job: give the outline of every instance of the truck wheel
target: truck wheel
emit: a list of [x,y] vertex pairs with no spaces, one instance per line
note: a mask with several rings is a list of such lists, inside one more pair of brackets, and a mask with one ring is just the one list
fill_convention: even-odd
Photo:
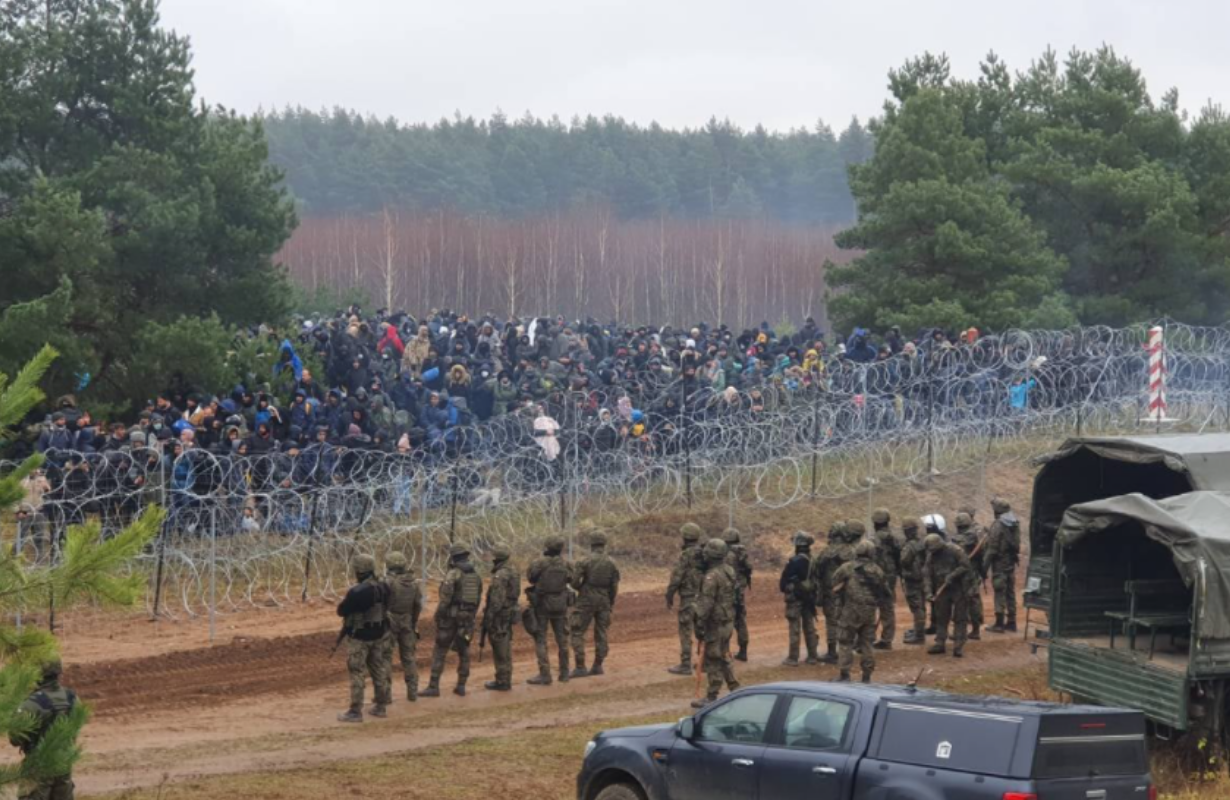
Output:
[[616,783],[608,786],[601,790],[594,800],[644,800],[644,796],[637,785],[626,783]]

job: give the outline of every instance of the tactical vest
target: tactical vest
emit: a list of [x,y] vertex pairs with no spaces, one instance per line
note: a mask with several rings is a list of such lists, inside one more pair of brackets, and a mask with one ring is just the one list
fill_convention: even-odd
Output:
[[402,616],[411,614],[419,596],[419,590],[417,582],[413,576],[407,573],[391,575],[387,581],[387,585],[389,589],[388,604],[388,614]]
[[470,611],[476,610],[481,599],[482,587],[481,577],[475,571],[460,571],[460,575],[456,580],[454,587],[453,604]]
[[712,614],[713,621],[720,625],[728,624],[734,621],[735,589],[734,591],[735,580],[732,568],[727,565],[723,564],[710,569],[715,575],[715,582],[717,586]]
[[540,575],[536,584],[536,590],[539,595],[555,595],[563,593],[568,588],[568,571],[567,567],[559,556],[549,557],[548,564]]
[[39,689],[30,696],[29,700],[40,708],[39,723],[21,747],[22,751],[28,753],[34,749],[50,729],[57,719],[69,714],[75,706],[77,698],[74,692],[69,689],[60,687],[50,690]]
[[374,586],[377,600],[365,611],[352,614],[347,616],[347,624],[353,631],[365,628],[378,627],[384,625],[386,616],[386,606],[380,598],[380,583],[373,577],[369,577],[362,582],[361,586]]
[[616,569],[614,562],[602,553],[591,556],[587,574],[586,587],[598,590],[610,590],[614,584]]

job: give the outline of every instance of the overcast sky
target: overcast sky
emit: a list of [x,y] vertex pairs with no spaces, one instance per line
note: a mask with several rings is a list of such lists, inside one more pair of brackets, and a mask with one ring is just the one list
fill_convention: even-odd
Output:
[[206,100],[247,112],[292,104],[316,109],[338,105],[407,121],[433,121],[456,112],[484,117],[501,108],[508,116],[614,114],[640,122],[656,121],[672,127],[701,125],[713,114],[749,127],[759,122],[778,130],[825,121],[840,129],[853,114],[864,118],[878,112],[886,93],[886,71],[922,51],[947,52],[958,76],[975,76],[979,59],[993,48],[1014,69],[1023,69],[1049,44],[1061,52],[1109,43],[1143,69],[1154,97],[1177,85],[1183,106],[1192,111],[1230,95],[1223,40],[1230,27],[1230,3],[1213,0],[1079,0],[1006,3],[992,0],[898,0],[833,3],[828,0],[302,0],[162,0],[163,23],[193,39],[197,90]]

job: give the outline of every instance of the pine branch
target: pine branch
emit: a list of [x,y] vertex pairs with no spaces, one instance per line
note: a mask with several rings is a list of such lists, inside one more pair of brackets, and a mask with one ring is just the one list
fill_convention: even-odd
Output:
[[59,354],[51,345],[44,345],[37,355],[26,364],[10,384],[5,376],[4,383],[0,383],[0,428],[7,428],[19,423],[31,409],[44,399],[45,395],[39,387],[38,383]]

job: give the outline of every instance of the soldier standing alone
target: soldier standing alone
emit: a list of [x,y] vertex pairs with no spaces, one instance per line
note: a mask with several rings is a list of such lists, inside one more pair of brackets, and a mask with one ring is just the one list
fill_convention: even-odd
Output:
[[926,559],[926,553],[923,542],[919,536],[919,521],[915,518],[906,518],[902,524],[903,535],[905,540],[901,552],[901,577],[904,596],[913,618],[913,627],[903,636],[903,643],[913,645],[925,645],[926,609],[923,587],[923,569]]
[[444,670],[445,660],[450,649],[456,651],[459,659],[455,694],[465,697],[466,685],[470,672],[470,646],[474,633],[476,613],[482,597],[482,581],[469,559],[469,548],[454,544],[449,551],[450,568],[439,588],[439,599],[434,618],[436,629],[429,686],[420,693],[420,697],[440,697],[439,682]]
[[681,526],[682,551],[672,571],[666,594],[666,605],[668,610],[673,610],[676,594],[679,598],[678,629],[681,651],[680,663],[668,669],[670,673],[678,675],[691,675],[691,656],[693,645],[693,605],[700,586],[700,573],[697,568],[696,554],[701,533],[700,526],[690,522]]
[[[19,708],[19,713],[33,718],[34,722],[29,732],[13,733],[10,737],[11,744],[21,749],[23,756],[29,757],[56,721],[71,714],[77,703],[76,695],[72,690],[61,686],[58,681],[62,671],[62,662],[57,658],[49,661],[43,665],[41,679],[35,689]],[[65,774],[53,777],[46,777],[33,783],[24,793],[19,794],[19,800],[73,800],[75,788],[70,771]]]
[[369,674],[373,685],[374,704],[368,713],[375,717],[386,717],[386,707],[391,701],[391,682],[388,672],[391,661],[389,627],[386,615],[387,586],[375,578],[375,562],[371,555],[360,555],[353,557],[351,564],[357,583],[351,587],[337,608],[337,614],[344,619],[343,631],[348,640],[348,657],[347,664],[350,681],[350,708],[337,718],[343,722],[362,722],[365,681]]
[[959,546],[943,540],[939,534],[931,533],[923,540],[927,555],[923,573],[924,583],[924,592],[933,604],[933,623],[936,629],[935,642],[926,652],[932,655],[945,654],[950,621],[953,629],[953,657],[961,658],[967,635],[967,625],[968,581],[972,579],[972,571],[968,558]]
[[[604,675],[603,664],[609,651],[608,638],[613,609],[618,593],[620,575],[617,565],[605,552],[607,541],[606,533],[596,529],[588,536],[592,553],[574,566],[574,586],[578,594],[572,626],[572,643],[574,654],[574,668],[570,677],[577,678]],[[594,643],[595,657],[591,668],[586,670],[585,637],[591,622],[594,628]]]
[[394,551],[387,554],[385,562],[388,573],[385,582],[388,594],[387,609],[391,638],[389,673],[392,666],[392,650],[397,649],[402,664],[408,700],[412,702],[416,701],[418,692],[418,676],[416,658],[418,635],[418,623],[423,603],[422,591],[417,580],[407,572],[407,560],[403,553]]
[[735,578],[733,569],[726,563],[727,549],[725,542],[719,539],[711,539],[703,548],[705,572],[695,606],[695,624],[704,643],[704,667],[707,678],[707,695],[692,702],[693,708],[701,708],[716,700],[724,681],[731,692],[739,688],[729,655],[729,646],[733,633]]
[[485,683],[485,689],[497,691],[511,691],[512,667],[512,636],[520,593],[520,577],[516,569],[510,564],[511,552],[506,546],[498,546],[492,550],[493,566],[491,580],[487,595],[487,601],[482,621],[491,645],[495,671],[495,679]]
[[552,681],[547,642],[548,629],[552,632],[558,648],[559,658],[559,680],[566,683],[569,679],[569,648],[568,613],[571,602],[572,567],[561,556],[565,543],[561,537],[553,536],[545,540],[544,555],[532,562],[527,573],[531,602],[537,622],[535,641],[539,674],[526,682],[532,685],[550,685]]
[[807,650],[806,664],[820,664],[817,651],[818,639],[815,624],[816,611],[814,588],[810,578],[811,557],[809,552],[814,538],[805,532],[797,532],[793,539],[795,553],[784,568],[778,585],[785,598],[785,615],[789,625],[788,655],[781,665],[798,667],[800,650],[800,634],[804,640]]
[[877,612],[881,608],[888,591],[885,575],[874,561],[877,551],[875,544],[867,539],[858,543],[855,548],[855,561],[843,564],[834,575],[834,593],[841,597],[840,630],[839,682],[850,682],[853,663],[853,651],[858,648],[863,683],[869,683],[876,664],[873,643],[875,633]]
[[723,538],[728,547],[728,563],[734,571],[736,579],[735,634],[739,649],[733,659],[746,662],[749,643],[749,634],[747,626],[746,594],[750,591],[753,569],[745,546],[741,544],[741,537],[738,530],[731,528],[724,531]]
[[1020,523],[1007,502],[1001,499],[994,499],[991,504],[996,518],[989,531],[985,558],[990,567],[995,598],[994,603],[997,624],[990,629],[993,633],[1016,632],[1016,597],[1015,572],[1020,556]]
[[873,513],[874,542],[876,549],[875,561],[883,573],[885,578],[887,593],[883,595],[878,608],[880,639],[873,645],[876,649],[891,650],[895,635],[895,615],[896,587],[900,569],[900,559],[903,542],[902,537],[890,527],[891,517],[887,509],[880,508]]

